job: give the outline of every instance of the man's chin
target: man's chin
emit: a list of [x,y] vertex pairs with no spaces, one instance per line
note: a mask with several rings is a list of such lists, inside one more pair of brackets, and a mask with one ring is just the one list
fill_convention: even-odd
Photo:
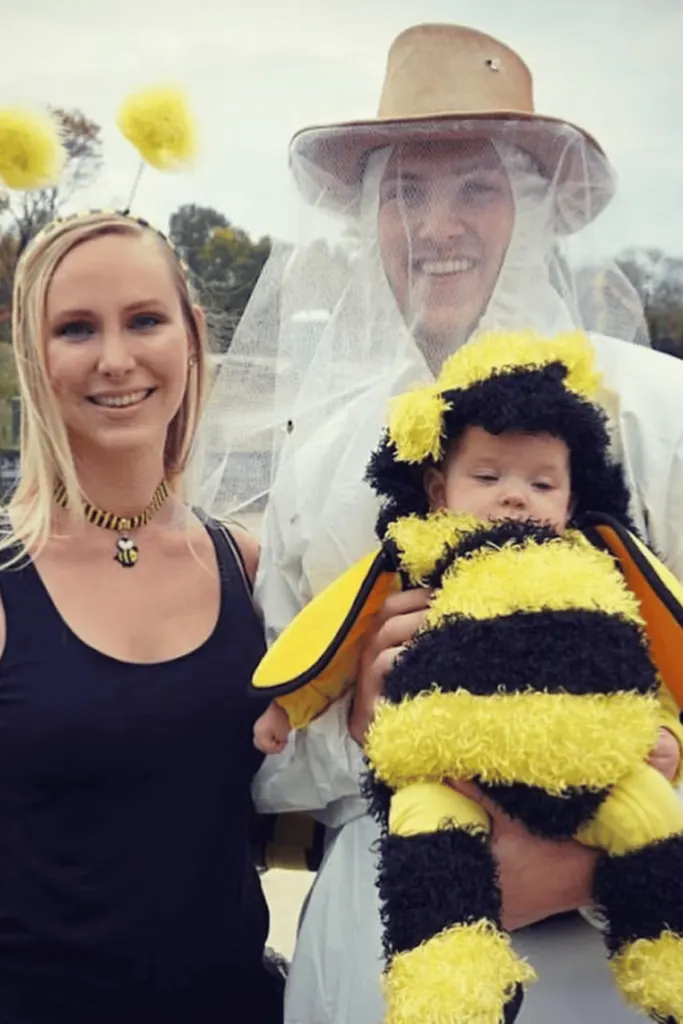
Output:
[[433,361],[437,362],[437,369],[446,357],[459,349],[466,343],[473,332],[475,324],[454,323],[452,313],[449,317],[422,319],[415,320],[412,329],[413,335],[431,367]]

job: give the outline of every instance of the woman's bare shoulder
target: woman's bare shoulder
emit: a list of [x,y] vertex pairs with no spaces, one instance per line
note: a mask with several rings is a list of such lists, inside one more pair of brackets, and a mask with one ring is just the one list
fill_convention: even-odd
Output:
[[258,566],[260,554],[260,546],[256,538],[243,527],[231,522],[227,526],[234,540],[238,547],[243,558],[247,575],[251,584],[254,583]]

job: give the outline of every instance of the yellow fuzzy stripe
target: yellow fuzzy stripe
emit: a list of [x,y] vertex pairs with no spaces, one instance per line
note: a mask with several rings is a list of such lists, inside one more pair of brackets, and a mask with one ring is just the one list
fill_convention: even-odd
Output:
[[480,334],[452,355],[444,364],[437,381],[438,390],[464,389],[498,374],[523,370],[537,370],[551,363],[559,361],[567,367],[568,373],[564,383],[567,389],[588,399],[595,397],[600,380],[594,364],[594,349],[588,337],[580,331],[560,333],[551,339],[529,330],[517,332],[492,331]]
[[464,690],[445,693],[435,689],[394,705],[382,700],[367,738],[366,752],[378,777],[395,790],[411,782],[479,776],[484,781],[499,783],[519,782],[539,786],[556,795],[570,787],[604,788],[623,778],[632,767],[645,758],[656,742],[659,707],[655,698],[631,693],[568,695],[533,691],[477,697]]
[[474,517],[455,513],[444,509],[425,517],[412,515],[400,518],[391,523],[387,530],[387,538],[395,543],[401,554],[401,564],[408,574],[411,582],[416,585],[421,586],[443,556],[446,547],[457,543],[463,535],[485,525]]
[[640,939],[630,944],[619,954],[612,959],[611,966],[617,983],[627,1001],[650,1015],[657,1014],[659,1019],[683,1021],[683,937],[670,931],[663,931],[657,939]]
[[595,548],[577,532],[569,543],[566,537],[541,544],[531,541],[522,546],[508,544],[499,549],[487,547],[459,560],[444,576],[442,587],[431,605],[427,619],[429,628],[437,626],[449,615],[458,614],[482,620],[519,612],[555,611],[585,609],[621,616],[635,623],[642,624],[639,603],[615,567],[612,556]]
[[503,1008],[515,991],[515,986],[533,981],[536,977],[532,967],[513,952],[508,936],[498,931],[490,921],[483,919],[471,925],[462,925],[446,930],[414,949],[395,956],[383,980],[387,1009],[385,1024],[441,1024],[457,1020],[458,1024],[498,1024],[503,1018]]

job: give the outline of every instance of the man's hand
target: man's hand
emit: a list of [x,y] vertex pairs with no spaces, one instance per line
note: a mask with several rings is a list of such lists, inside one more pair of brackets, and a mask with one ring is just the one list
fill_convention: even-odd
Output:
[[681,758],[681,750],[677,738],[665,727],[659,727],[659,738],[656,746],[648,758],[648,763],[655,768],[670,781],[674,780],[678,772]]
[[493,853],[499,867],[499,882],[503,896],[503,926],[511,932],[551,916],[591,906],[593,877],[598,856],[597,852],[574,841],[547,840],[532,835],[521,822],[511,819],[471,782],[453,781],[451,786],[482,805],[491,819]]
[[424,624],[431,592],[423,589],[412,589],[390,595],[377,615],[374,625],[365,638],[349,721],[349,732],[359,745],[363,745],[365,735],[374,715],[375,704],[384,691],[385,678],[398,654],[413,638],[417,630]]

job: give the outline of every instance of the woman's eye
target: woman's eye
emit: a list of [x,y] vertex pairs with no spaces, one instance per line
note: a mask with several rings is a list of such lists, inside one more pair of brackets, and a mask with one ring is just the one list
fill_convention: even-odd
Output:
[[91,336],[94,330],[93,325],[85,321],[69,321],[59,326],[55,332],[56,336],[74,340],[79,340]]
[[157,314],[138,314],[131,320],[131,327],[136,330],[149,330],[159,326],[162,322],[162,317]]

